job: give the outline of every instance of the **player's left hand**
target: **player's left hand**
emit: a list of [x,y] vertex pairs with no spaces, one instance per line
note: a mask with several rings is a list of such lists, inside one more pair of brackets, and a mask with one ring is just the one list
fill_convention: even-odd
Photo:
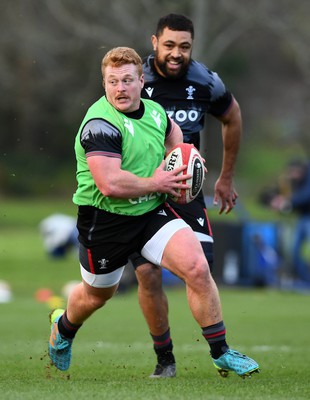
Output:
[[233,189],[231,181],[226,181],[218,179],[216,182],[215,187],[215,192],[213,204],[216,206],[218,205],[219,201],[221,201],[221,206],[218,214],[222,214],[224,211],[226,215],[227,214],[235,207],[238,196],[238,194],[234,188]]

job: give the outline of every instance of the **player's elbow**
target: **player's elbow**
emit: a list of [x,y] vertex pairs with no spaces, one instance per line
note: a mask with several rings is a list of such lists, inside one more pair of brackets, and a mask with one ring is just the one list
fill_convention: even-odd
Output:
[[113,183],[105,182],[102,183],[97,185],[98,188],[101,193],[106,197],[117,197],[118,193],[117,189]]
[[231,118],[237,121],[240,121],[241,123],[242,118],[241,109],[239,105],[239,104],[235,98],[234,97],[233,102],[231,109]]

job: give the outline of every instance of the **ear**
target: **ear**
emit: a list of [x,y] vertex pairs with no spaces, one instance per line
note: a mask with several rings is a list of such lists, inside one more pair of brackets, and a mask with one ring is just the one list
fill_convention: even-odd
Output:
[[141,90],[144,86],[144,74],[142,74],[140,78]]
[[155,51],[157,50],[158,42],[157,37],[154,35],[152,35],[151,39],[153,47],[154,52]]

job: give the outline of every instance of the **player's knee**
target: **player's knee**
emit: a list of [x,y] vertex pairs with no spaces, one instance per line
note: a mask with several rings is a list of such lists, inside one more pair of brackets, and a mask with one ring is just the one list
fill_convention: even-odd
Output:
[[106,302],[109,299],[103,298],[92,296],[90,296],[89,299],[89,304],[93,310],[97,310],[104,306]]
[[108,300],[112,298],[115,291],[111,290],[104,290],[104,292],[100,295],[94,295],[92,294],[88,295],[88,303],[94,311],[97,310],[101,308],[105,305]]
[[191,265],[187,268],[186,267],[185,278],[186,282],[195,282],[199,283],[199,282],[203,283],[207,282],[210,278],[210,270],[207,261],[203,258],[204,259],[199,258],[201,259],[194,260]]

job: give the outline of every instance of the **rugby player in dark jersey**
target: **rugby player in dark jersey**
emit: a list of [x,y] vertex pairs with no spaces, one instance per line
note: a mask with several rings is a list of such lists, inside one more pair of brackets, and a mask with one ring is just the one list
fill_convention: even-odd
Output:
[[[214,205],[220,204],[219,213],[228,213],[233,209],[238,196],[233,185],[234,169],[238,152],[242,127],[241,112],[238,104],[233,96],[227,89],[217,73],[210,70],[204,65],[191,58],[194,35],[193,23],[186,16],[170,14],[159,19],[156,34],[152,36],[152,42],[154,53],[145,58],[143,66],[145,82],[142,92],[142,97],[156,101],[164,107],[168,115],[181,127],[185,142],[194,144],[199,150],[200,144],[200,132],[203,128],[206,114],[210,114],[222,123],[223,154],[221,173],[215,184],[214,193]],[[149,263],[138,254],[134,254],[131,261],[135,269],[138,283],[139,302],[152,337],[157,358],[157,364],[151,377],[176,377],[176,368],[168,318],[168,301],[162,287],[161,269]],[[213,238],[202,191],[199,196],[192,203],[180,206],[172,202],[173,207],[192,228],[201,242],[206,257],[211,269],[213,261]],[[215,342],[221,338],[220,327],[212,326],[205,328],[203,335],[209,343]],[[211,356],[215,359],[219,357],[228,349],[224,348],[211,346]]]

